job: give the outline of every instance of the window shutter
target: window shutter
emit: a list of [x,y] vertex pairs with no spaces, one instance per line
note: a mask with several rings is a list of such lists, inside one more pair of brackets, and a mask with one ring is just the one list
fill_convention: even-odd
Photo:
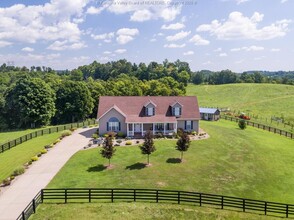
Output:
[[179,115],[183,114],[182,113],[182,109],[180,107],[179,109]]
[[107,131],[109,131],[109,123],[107,121]]
[[172,107],[172,114],[174,117],[175,113],[175,108]]
[[187,121],[185,121],[185,131],[187,126]]
[[155,115],[155,108],[153,108],[153,115]]
[[148,116],[148,109],[149,108],[145,107],[145,116]]
[[191,129],[193,129],[193,121],[191,121]]
[[119,132],[121,129],[121,123],[119,121]]

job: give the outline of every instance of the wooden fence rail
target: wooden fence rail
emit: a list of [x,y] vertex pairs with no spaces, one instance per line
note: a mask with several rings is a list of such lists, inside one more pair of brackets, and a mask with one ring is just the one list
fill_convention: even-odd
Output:
[[15,139],[7,142],[1,145],[0,146],[0,153],[2,153],[5,151],[9,150],[14,147],[22,143],[34,138],[45,135],[45,134],[49,134],[69,129],[76,127],[77,128],[85,126],[92,125],[96,123],[96,120],[94,119],[90,120],[78,123],[74,123],[70,124],[62,125],[54,127],[47,128],[33,132],[29,133],[25,135]]
[[113,202],[117,201],[134,202],[140,201],[155,202],[157,203],[162,202],[167,203],[186,204],[202,206],[206,206],[223,209],[228,208],[229,210],[233,210],[268,215],[275,215],[279,217],[294,217],[294,205],[249,199],[203,193],[182,191],[169,190],[147,189],[136,189],[114,188],[68,188],[64,189],[42,189],[37,195],[29,204],[16,220],[24,220],[28,219],[30,215],[36,212],[36,207],[41,203],[57,203],[82,202],[89,203],[97,201],[102,202]]
[[[277,134],[293,139],[294,138],[294,134],[290,132],[276,128],[254,122],[246,120],[245,121],[247,125],[255,127],[261,129]],[[221,115],[220,118],[223,119],[231,121],[237,122],[242,119],[234,117],[226,116],[228,115]]]

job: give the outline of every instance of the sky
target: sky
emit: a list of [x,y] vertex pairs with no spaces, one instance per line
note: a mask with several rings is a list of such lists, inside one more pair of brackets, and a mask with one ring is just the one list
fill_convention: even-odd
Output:
[[161,63],[166,59],[170,61],[180,60],[188,62],[193,72],[203,69],[217,71],[228,69],[237,72],[242,72],[248,70],[266,70],[270,71],[283,70],[287,71],[294,70],[294,0],[152,0],[48,0],[0,0],[0,64],[7,63],[17,66],[46,66],[58,70],[78,68],[78,66],[90,64],[95,60],[101,63],[123,59],[136,63],[155,61]]

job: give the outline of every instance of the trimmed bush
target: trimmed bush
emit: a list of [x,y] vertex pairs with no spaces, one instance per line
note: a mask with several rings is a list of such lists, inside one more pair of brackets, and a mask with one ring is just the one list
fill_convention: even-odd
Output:
[[94,133],[93,135],[92,133],[92,138],[94,139],[98,139],[98,134]]
[[23,174],[25,171],[24,167],[20,167],[16,169],[13,171],[13,176],[17,176]]
[[6,179],[4,179],[2,183],[3,183],[4,186],[7,186],[11,184],[11,180],[8,178]]
[[137,139],[136,144],[139,144],[141,142],[138,140]]
[[11,181],[15,179],[15,177],[16,176],[12,175],[9,177],[10,181]]
[[246,129],[246,125],[247,127],[245,120],[239,120],[238,124],[239,128],[243,130]]
[[58,139],[53,142],[54,145],[60,142],[62,140]]
[[118,132],[117,135],[117,137],[124,138],[125,136],[126,135],[122,132]]
[[132,141],[126,141],[125,145],[132,145]]
[[116,142],[120,144],[121,142],[122,144],[122,140],[117,140]]
[[69,130],[65,130],[61,133],[61,137],[64,137],[69,136],[73,133]]
[[35,156],[31,158],[31,160],[32,162],[37,161],[39,160],[38,156]]
[[48,150],[44,149],[39,152],[42,154],[46,154],[48,152],[46,151]]

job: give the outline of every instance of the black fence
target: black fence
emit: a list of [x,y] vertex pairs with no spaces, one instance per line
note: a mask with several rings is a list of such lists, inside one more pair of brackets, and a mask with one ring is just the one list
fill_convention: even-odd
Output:
[[30,203],[17,219],[18,220],[24,220],[28,219],[30,215],[36,212],[36,207],[41,203],[63,203],[76,202],[80,203],[82,202],[86,203],[97,202],[113,202],[117,201],[132,202],[144,201],[157,203],[161,202],[202,206],[238,211],[248,212],[265,215],[274,215],[280,217],[294,217],[294,205],[248,199],[226,196],[202,193],[182,191],[167,190],[147,189],[102,188],[69,188],[67,189],[43,189]]
[[20,137],[0,145],[0,153],[2,153],[22,143],[34,138],[48,134],[74,128],[77,128],[90,125],[94,125],[96,122],[95,118],[91,120],[89,120],[82,122],[63,125],[43,129],[32,132]]
[[[255,127],[261,129],[277,134],[293,139],[294,138],[294,134],[290,132],[276,128],[265,125],[250,121],[246,120],[245,121],[247,125]],[[221,117],[219,118],[232,121],[237,122],[242,119],[234,117],[232,117],[225,115],[221,115]]]

